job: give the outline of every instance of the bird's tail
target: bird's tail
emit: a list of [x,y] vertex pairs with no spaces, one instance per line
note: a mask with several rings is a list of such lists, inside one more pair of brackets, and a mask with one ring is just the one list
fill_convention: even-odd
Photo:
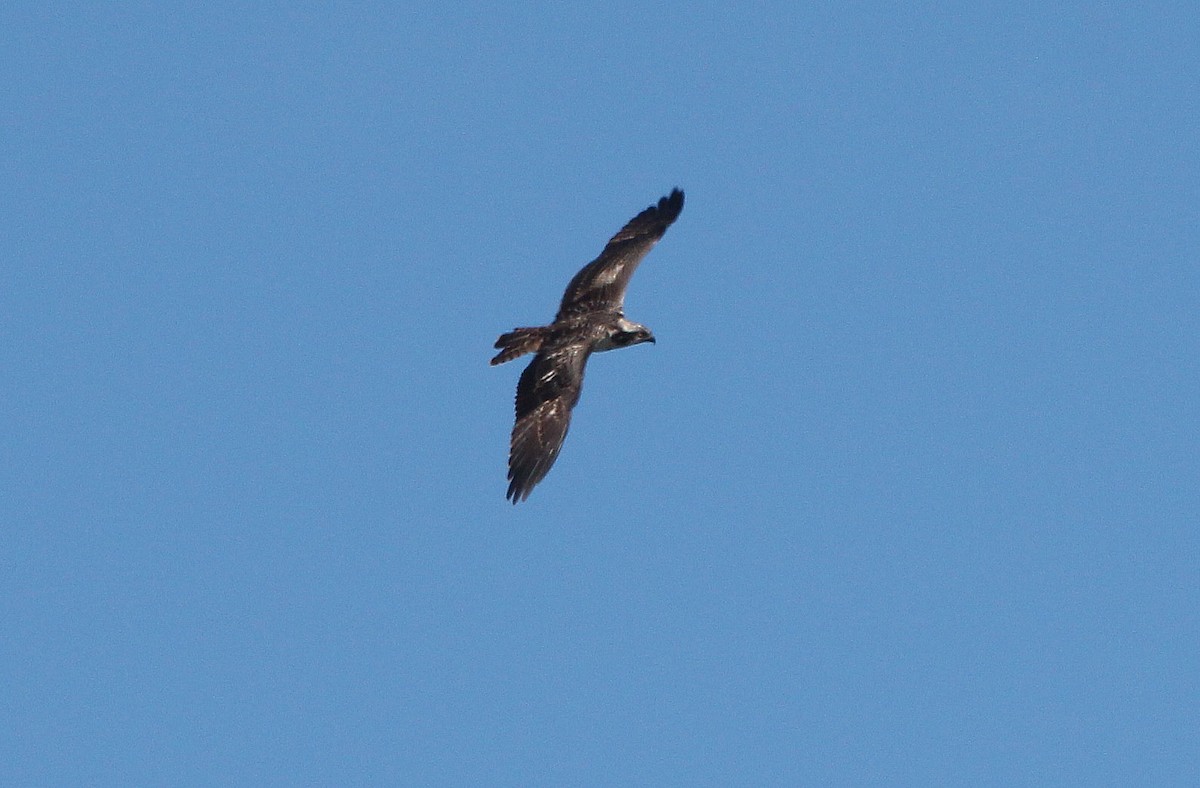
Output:
[[500,336],[495,343],[494,347],[502,351],[489,361],[492,366],[504,363],[527,353],[539,351],[546,334],[546,327],[521,327]]

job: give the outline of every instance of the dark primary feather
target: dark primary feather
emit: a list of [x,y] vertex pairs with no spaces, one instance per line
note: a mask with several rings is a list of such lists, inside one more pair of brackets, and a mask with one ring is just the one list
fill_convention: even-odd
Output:
[[511,438],[508,477],[510,483],[506,495],[514,504],[527,498],[535,485],[541,481],[554,463],[563,444],[569,427],[571,411],[579,399],[585,366],[590,350],[586,345],[576,344],[548,351],[540,351],[522,374],[518,384],[515,405],[516,419]]
[[637,215],[612,237],[598,257],[578,272],[566,288],[556,321],[568,315],[598,310],[621,311],[627,286],[637,266],[680,214],[684,201],[684,193],[676,188],[671,193]]

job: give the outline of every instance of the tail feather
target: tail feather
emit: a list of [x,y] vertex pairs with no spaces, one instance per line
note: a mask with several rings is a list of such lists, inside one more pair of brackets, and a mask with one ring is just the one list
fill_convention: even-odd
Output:
[[536,352],[540,349],[545,336],[545,327],[522,327],[501,335],[497,340],[494,347],[502,351],[489,361],[492,366],[504,363],[527,353]]

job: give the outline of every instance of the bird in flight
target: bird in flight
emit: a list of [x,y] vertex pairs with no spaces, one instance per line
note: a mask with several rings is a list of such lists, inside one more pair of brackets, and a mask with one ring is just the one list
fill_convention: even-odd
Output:
[[586,363],[592,353],[656,341],[649,328],[626,319],[623,310],[624,294],[636,267],[681,213],[685,195],[677,188],[637,215],[610,239],[599,256],[579,271],[568,284],[554,321],[546,326],[517,328],[500,336],[494,346],[501,351],[489,362],[494,366],[530,353],[537,353],[520,377],[515,398],[515,421],[510,444],[507,498],[514,503],[525,500],[554,464],[568,431],[572,409],[579,400]]

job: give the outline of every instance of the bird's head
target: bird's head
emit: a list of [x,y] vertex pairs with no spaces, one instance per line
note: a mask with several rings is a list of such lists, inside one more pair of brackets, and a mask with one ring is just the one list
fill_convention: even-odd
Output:
[[644,327],[639,327],[639,329],[633,333],[633,339],[629,344],[637,344],[647,342],[652,344],[656,344],[656,338],[650,330]]
[[623,319],[619,323],[611,341],[614,347],[626,347],[647,342],[652,343],[656,342],[654,335],[646,326]]
[[594,350],[615,350],[619,348],[627,348],[645,342],[654,342],[654,336],[647,327],[633,321],[621,318],[616,325],[611,326],[608,335],[595,344]]

